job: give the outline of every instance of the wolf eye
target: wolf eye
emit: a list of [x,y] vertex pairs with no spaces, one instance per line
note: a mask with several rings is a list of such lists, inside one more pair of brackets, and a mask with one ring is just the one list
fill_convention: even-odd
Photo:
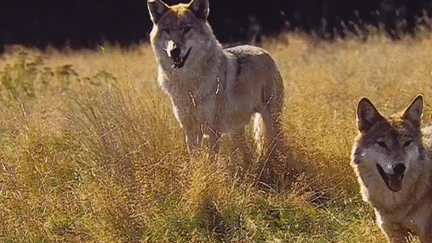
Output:
[[164,28],[163,30],[165,33],[170,34],[170,29],[168,28]]
[[376,143],[378,144],[378,145],[383,148],[387,148],[387,146],[385,142],[381,141]]
[[405,147],[409,146],[411,144],[412,140],[410,140],[406,141],[403,145]]

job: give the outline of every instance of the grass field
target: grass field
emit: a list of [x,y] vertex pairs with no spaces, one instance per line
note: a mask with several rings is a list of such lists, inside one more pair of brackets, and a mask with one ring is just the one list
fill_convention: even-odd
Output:
[[[349,163],[352,143],[356,135],[355,108],[360,97],[368,97],[386,114],[402,109],[418,94],[423,94],[426,102],[424,124],[431,122],[432,78],[432,39],[427,36],[393,42],[378,34],[366,41],[348,40],[321,42],[299,35],[291,35],[283,39],[266,41],[264,47],[272,54],[280,69],[285,85],[285,105],[283,114],[284,140],[290,151],[280,158],[277,174],[280,182],[276,188],[264,189],[249,181],[242,180],[234,173],[237,162],[222,156],[216,161],[206,158],[190,162],[184,142],[183,133],[173,115],[169,99],[158,87],[156,64],[151,48],[145,44],[127,50],[105,45],[96,51],[48,50],[44,53],[34,50],[23,50],[5,54],[0,62],[0,242],[385,242],[384,236],[375,224],[373,210],[361,200],[357,182]],[[291,166],[302,172],[294,177],[282,169]],[[255,176],[260,172],[252,169],[251,174]]]

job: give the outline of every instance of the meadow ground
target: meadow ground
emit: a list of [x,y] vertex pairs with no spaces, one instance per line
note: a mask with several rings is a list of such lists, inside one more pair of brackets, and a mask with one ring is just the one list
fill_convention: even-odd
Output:
[[[361,200],[356,179],[349,164],[352,143],[356,135],[355,107],[361,97],[368,97],[385,114],[402,109],[418,94],[423,94],[426,100],[424,123],[430,125],[432,92],[432,39],[427,36],[393,42],[379,34],[366,41],[348,40],[321,42],[299,35],[291,35],[277,40],[268,40],[264,45],[277,62],[284,80],[286,99],[283,113],[284,141],[290,150],[279,158],[277,174],[280,182],[272,188],[257,186],[254,180],[244,180],[235,175],[237,163],[224,152],[217,161],[206,158],[194,161],[189,160],[182,131],[173,115],[169,99],[158,87],[156,64],[151,48],[146,44],[125,50],[110,46],[103,46],[97,51],[48,50],[44,52],[25,50],[5,53],[0,62],[0,242],[385,242],[384,236],[375,224],[373,210]],[[293,175],[283,169],[290,166],[301,173]],[[261,172],[254,167],[250,173],[252,178]]]

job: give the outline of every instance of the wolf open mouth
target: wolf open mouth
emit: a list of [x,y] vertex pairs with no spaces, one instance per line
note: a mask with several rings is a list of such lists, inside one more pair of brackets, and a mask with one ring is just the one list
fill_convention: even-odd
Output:
[[386,174],[382,168],[379,164],[376,164],[376,166],[380,174],[387,186],[391,191],[396,192],[402,189],[402,180],[404,176],[404,170],[398,173],[391,175]]
[[190,53],[191,49],[191,47],[190,47],[185,56],[181,57],[179,57],[173,58],[173,63],[172,67],[175,68],[182,68],[184,65]]

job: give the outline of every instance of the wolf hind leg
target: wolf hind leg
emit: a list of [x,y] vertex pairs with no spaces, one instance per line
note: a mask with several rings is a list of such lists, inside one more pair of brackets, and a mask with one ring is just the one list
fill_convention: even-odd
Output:
[[268,185],[273,184],[277,182],[276,171],[279,171],[281,165],[278,160],[283,158],[279,156],[286,152],[285,146],[283,146],[283,142],[281,120],[281,114],[283,106],[283,87],[281,83],[279,83],[280,79],[275,79],[273,83],[269,81],[262,89],[262,103],[255,109],[260,115],[255,117],[255,128],[261,128],[260,132],[255,133],[255,138],[258,138],[258,144],[260,144],[260,155],[262,163],[260,171],[259,180]]
[[256,114],[254,119],[255,139],[258,145],[258,150],[261,155],[267,154],[279,149],[280,145],[281,128],[280,126],[279,115],[280,117],[279,111],[272,110],[270,106],[259,106],[257,110],[259,114]]
[[221,132],[214,129],[206,128],[208,129],[209,139],[209,152],[213,155],[215,155],[219,153],[220,149],[222,133]]
[[258,151],[260,158],[260,164],[258,180],[268,185],[272,184],[274,177],[274,164],[276,161],[276,154],[278,150],[279,145],[279,141],[277,137],[277,130],[275,126],[275,122],[272,117],[269,111],[263,107],[259,107],[258,110],[258,114],[256,114],[254,119],[255,137],[256,142],[258,147]]
[[265,84],[262,88],[261,99],[261,104],[257,107],[257,111],[261,114],[263,120],[266,133],[264,137],[266,145],[269,150],[281,149],[280,146],[282,129],[281,122],[281,117],[283,106],[283,102],[284,96],[282,79],[279,73],[276,70],[274,74]]
[[233,142],[232,153],[230,154],[234,155],[239,154],[242,158],[242,169],[243,175],[245,175],[249,169],[251,164],[252,159],[251,152],[249,148],[245,134],[244,128],[240,129],[238,129],[230,134]]
[[270,148],[269,147],[274,137],[274,130],[272,124],[270,115],[266,112],[261,111],[255,114],[253,119],[254,125],[254,139],[257,147],[257,151],[259,155],[264,155],[265,151]]

